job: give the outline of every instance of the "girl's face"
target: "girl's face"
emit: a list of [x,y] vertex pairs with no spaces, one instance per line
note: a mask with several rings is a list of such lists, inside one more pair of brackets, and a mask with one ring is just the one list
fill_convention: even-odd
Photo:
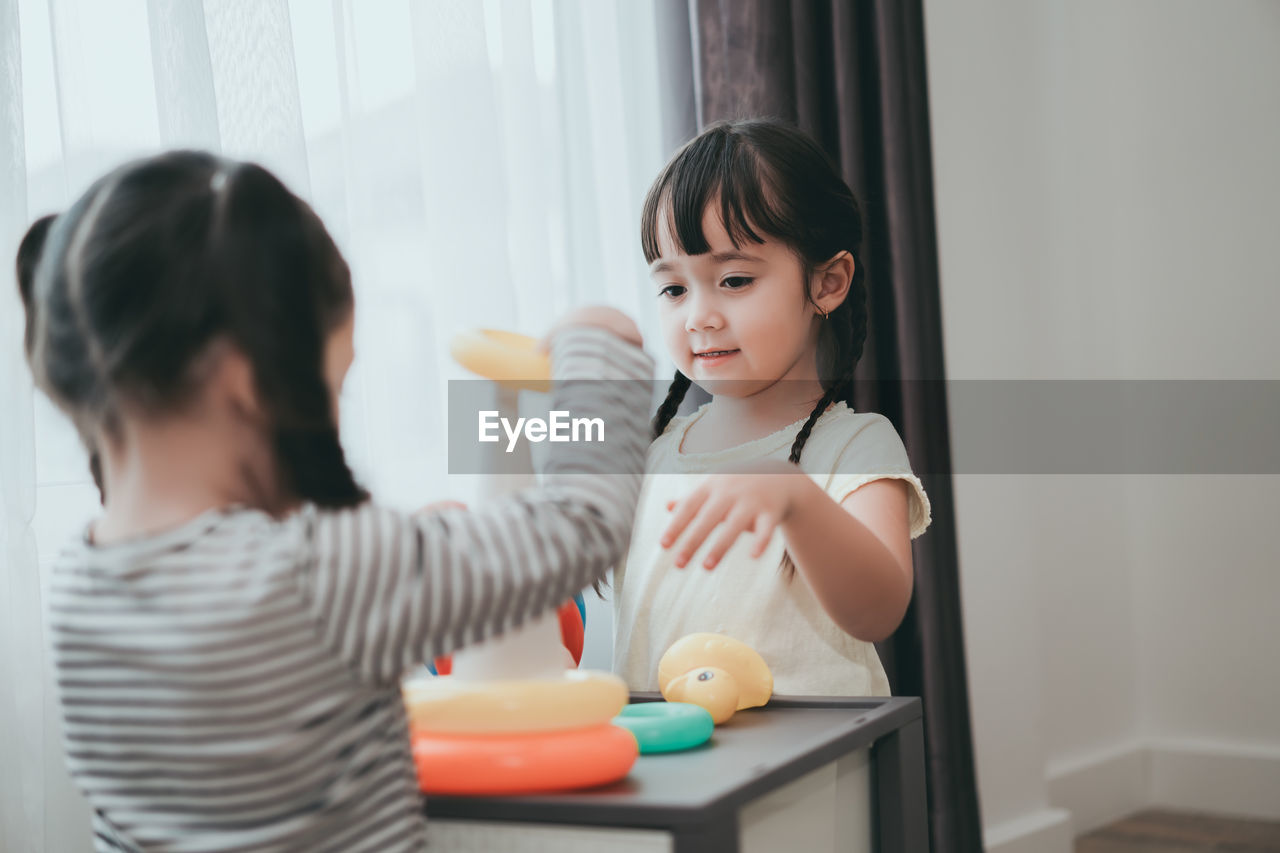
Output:
[[679,370],[713,395],[748,397],[783,379],[813,379],[817,377],[816,352],[820,313],[807,296],[804,272],[800,259],[785,245],[768,237],[763,244],[748,242],[736,249],[712,204],[703,214],[702,229],[710,248],[707,253],[694,256],[678,252],[664,219],[659,224],[659,256],[649,268],[659,303],[659,315],[668,351]]

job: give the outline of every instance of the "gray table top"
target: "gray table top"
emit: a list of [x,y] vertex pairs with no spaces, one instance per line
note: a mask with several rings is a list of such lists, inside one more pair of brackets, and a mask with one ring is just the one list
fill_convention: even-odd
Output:
[[[668,827],[710,820],[747,803],[849,753],[871,746],[877,739],[921,717],[921,706],[918,698],[774,698],[766,707],[739,712],[728,723],[717,727],[709,744],[684,752],[640,756],[627,777],[609,786],[560,794],[512,797],[428,797],[426,812],[431,817],[645,827]],[[648,701],[658,697],[639,693],[632,701]]]

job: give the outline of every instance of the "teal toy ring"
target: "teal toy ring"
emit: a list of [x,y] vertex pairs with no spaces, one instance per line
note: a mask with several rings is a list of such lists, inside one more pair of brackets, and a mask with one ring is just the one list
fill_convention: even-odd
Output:
[[687,703],[655,702],[627,704],[613,720],[613,724],[630,730],[636,738],[641,754],[672,752],[693,748],[706,742],[713,732],[714,724],[711,714],[699,706]]

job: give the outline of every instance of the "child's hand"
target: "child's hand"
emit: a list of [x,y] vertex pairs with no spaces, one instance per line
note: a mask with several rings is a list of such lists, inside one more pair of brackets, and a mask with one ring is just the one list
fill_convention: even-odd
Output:
[[642,337],[634,321],[623,312],[606,306],[588,306],[572,311],[556,323],[540,344],[540,348],[545,352],[550,350],[551,342],[558,334],[571,327],[589,326],[605,329],[621,339],[639,347],[643,345]]
[[768,461],[735,472],[711,475],[683,500],[669,502],[667,508],[676,512],[660,540],[664,548],[672,547],[688,527],[688,534],[675,558],[676,568],[683,568],[717,525],[724,523],[703,562],[704,569],[713,569],[741,533],[749,531],[756,533],[756,542],[751,554],[753,558],[761,556],[777,526],[786,520],[792,510],[802,481],[807,479],[797,466],[788,462]]

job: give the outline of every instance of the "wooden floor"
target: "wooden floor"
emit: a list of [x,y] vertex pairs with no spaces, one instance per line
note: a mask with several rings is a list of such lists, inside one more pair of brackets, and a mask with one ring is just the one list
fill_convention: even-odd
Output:
[[1143,811],[1076,839],[1075,853],[1197,853],[1201,851],[1229,851],[1233,853],[1280,853],[1280,822],[1232,819],[1211,815],[1161,811]]

